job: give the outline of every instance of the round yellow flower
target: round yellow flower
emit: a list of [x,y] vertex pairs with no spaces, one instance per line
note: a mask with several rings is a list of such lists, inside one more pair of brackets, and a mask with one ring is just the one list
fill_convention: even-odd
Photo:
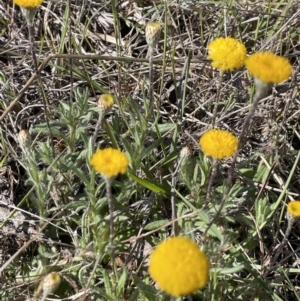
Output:
[[27,8],[35,8],[39,6],[43,1],[44,0],[13,0],[14,3],[22,7]]
[[295,200],[290,202],[289,203],[287,207],[287,211],[290,216],[295,218],[299,218],[300,216],[300,201]]
[[253,76],[257,78],[261,81],[265,83],[269,83],[273,84],[280,83],[290,77],[292,73],[292,67],[288,60],[284,57],[278,56],[271,52],[259,52],[249,56],[246,60],[246,66],[248,70]]
[[129,161],[127,157],[124,153],[117,149],[109,148],[105,148],[107,149],[99,150],[95,153],[93,155],[90,161],[90,165],[94,167],[94,169],[98,172],[103,176],[110,178],[114,177],[121,173],[121,175],[125,173],[129,163]]
[[162,290],[175,297],[189,294],[195,292],[195,291],[204,287],[208,281],[209,277],[209,269],[210,267],[208,259],[204,252],[200,250],[197,244],[185,237],[173,237],[159,244],[152,253],[149,264],[149,271],[150,275],[157,283]]
[[226,71],[228,70],[232,71],[239,68],[243,67],[245,65],[246,53],[246,48],[244,44],[237,40],[233,38],[229,37],[226,38],[220,37],[211,42],[208,46],[209,54],[207,58],[212,60],[212,66],[222,71]]
[[218,129],[211,129],[203,134],[200,139],[199,143],[203,151],[206,156],[210,156],[216,160],[220,160],[226,157],[230,157],[236,152],[238,145],[238,139],[231,133],[227,131]]

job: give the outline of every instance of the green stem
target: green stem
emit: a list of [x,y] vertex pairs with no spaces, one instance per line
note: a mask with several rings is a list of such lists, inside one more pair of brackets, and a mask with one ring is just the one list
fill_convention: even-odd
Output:
[[[115,261],[115,254],[114,235],[114,209],[112,192],[111,188],[112,188],[111,184],[112,182],[112,178],[106,178],[108,177],[105,178],[106,184],[106,194],[108,201],[110,216],[110,233],[109,238],[110,248],[111,262],[113,271],[116,269],[114,269]],[[113,273],[115,276],[115,273],[113,272]]]
[[42,85],[41,77],[38,66],[35,48],[34,39],[34,32],[33,23],[28,23],[29,36],[30,44],[31,44],[32,56],[36,74],[37,75],[38,85],[41,93],[46,123],[48,128],[51,140],[51,146],[53,158],[55,158],[54,140],[54,136],[51,129],[49,122],[47,104],[47,99],[46,94],[43,88],[43,83]]
[[212,188],[214,182],[215,176],[216,178],[217,171],[219,164],[218,160],[213,160],[212,172],[211,173],[209,181],[207,190],[206,199],[204,204],[203,209],[207,208],[208,205],[210,200]]
[[220,70],[219,73],[219,80],[216,85],[217,92],[216,95],[215,105],[214,106],[212,120],[212,125],[213,129],[215,127],[215,123],[216,119],[217,111],[220,99],[220,95],[221,87],[223,79],[223,71]]
[[239,151],[243,148],[245,141],[244,143],[244,138],[249,127],[250,123],[251,120],[254,114],[258,104],[259,100],[263,98],[263,93],[256,93],[254,98],[253,103],[249,110],[249,112],[246,118],[244,123],[239,137],[238,148],[232,160],[232,161],[229,172],[228,179],[224,194],[222,200],[218,209],[215,215],[212,219],[208,224],[206,229],[203,235],[204,238],[208,232],[210,228],[215,222],[219,216],[228,197],[231,187],[232,187],[234,171],[237,160],[239,153]]
[[92,150],[94,153],[95,149],[95,146],[98,134],[99,129],[103,120],[104,116],[102,112],[101,113],[100,111],[99,116],[97,123],[95,127],[95,129],[92,139]]
[[148,116],[146,117],[150,117],[153,109],[154,99],[153,82],[153,54],[154,50],[151,46],[149,49],[150,52],[149,57],[149,107]]

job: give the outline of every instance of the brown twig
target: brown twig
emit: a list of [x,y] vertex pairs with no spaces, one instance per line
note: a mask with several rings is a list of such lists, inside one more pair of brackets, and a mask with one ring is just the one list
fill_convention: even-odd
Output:
[[[67,59],[65,60],[76,59],[93,60],[114,61],[134,62],[143,63],[149,63],[148,59],[135,58],[131,57],[104,56],[100,55],[86,55],[64,54],[50,54],[45,58],[38,69],[38,73],[46,67],[51,59]],[[5,110],[0,117],[0,123],[5,117],[12,109],[20,99],[32,83],[37,77],[37,73],[34,73],[24,86],[16,97]],[[196,57],[190,61],[193,63],[208,63],[209,61],[202,57]],[[153,63],[158,64],[166,63],[161,59],[153,59]],[[179,59],[173,61],[176,63],[185,63],[186,59]],[[171,62],[170,60],[166,62]]]
[[34,235],[32,239],[28,240],[26,244],[25,244],[15,253],[0,267],[0,274],[9,266],[11,262],[27,248],[32,242],[36,240],[36,239],[42,232],[50,222],[58,216],[62,211],[59,211],[44,224],[41,228],[39,232]]

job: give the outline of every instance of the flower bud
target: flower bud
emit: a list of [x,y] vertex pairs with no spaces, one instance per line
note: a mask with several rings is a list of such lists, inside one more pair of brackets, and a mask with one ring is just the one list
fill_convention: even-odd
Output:
[[193,176],[194,169],[194,165],[195,166],[193,161],[191,158],[191,151],[189,147],[187,146],[186,146],[181,149],[179,158],[180,166],[179,168],[180,174],[187,187],[191,189]]
[[150,51],[152,54],[155,47],[158,43],[160,38],[161,31],[161,27],[159,23],[155,22],[149,22],[146,24],[145,31],[146,41],[150,49]]
[[60,285],[61,279],[60,275],[58,273],[54,272],[50,273],[44,278],[43,283],[43,298],[46,298],[49,294],[54,292],[58,287]]
[[296,200],[294,200],[290,202],[289,203],[287,206],[287,219],[290,220],[288,221],[293,220],[293,221],[300,218],[300,201]]
[[18,137],[20,145],[26,148],[29,148],[30,146],[31,141],[31,137],[28,131],[29,130],[24,129],[19,132],[19,137]]
[[98,101],[98,105],[100,112],[100,114],[104,115],[111,111],[112,107],[113,107],[114,101],[112,95],[108,94],[102,94],[99,99]]

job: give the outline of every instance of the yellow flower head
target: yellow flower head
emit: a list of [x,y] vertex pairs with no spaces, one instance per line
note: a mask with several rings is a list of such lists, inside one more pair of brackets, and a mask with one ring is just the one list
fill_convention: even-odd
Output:
[[121,175],[125,173],[129,163],[129,161],[127,157],[124,153],[117,149],[109,148],[105,148],[107,149],[99,150],[93,154],[90,161],[90,165],[94,167],[95,170],[105,177],[110,178],[114,177],[121,173]]
[[212,60],[212,66],[222,71],[230,70],[231,71],[242,67],[245,65],[246,53],[246,48],[243,43],[233,38],[229,37],[225,38],[221,37],[212,41],[208,46],[209,54],[207,58]]
[[108,94],[102,94],[99,99],[98,102],[98,106],[101,112],[107,113],[112,109],[114,102],[112,95]]
[[299,218],[300,216],[300,201],[295,200],[290,202],[289,203],[287,207],[287,211],[290,216],[294,218]]
[[292,73],[292,69],[291,65],[287,59],[283,57],[275,55],[271,52],[259,52],[249,56],[246,60],[246,66],[248,70],[253,76],[257,78],[261,81],[265,83],[269,83],[273,84],[280,83],[290,77]]
[[13,0],[13,2],[21,7],[28,8],[35,8],[39,6],[43,1],[44,0]]
[[210,267],[208,259],[204,252],[200,250],[197,244],[185,237],[173,237],[159,244],[152,253],[149,264],[149,271],[150,275],[157,283],[162,290],[175,297],[189,294],[195,292],[195,291],[204,287],[208,281],[209,277],[209,269]]
[[204,133],[200,139],[199,143],[203,151],[206,156],[210,156],[216,160],[220,160],[226,157],[230,157],[236,152],[238,145],[238,139],[231,133],[227,131],[218,129],[211,129]]

